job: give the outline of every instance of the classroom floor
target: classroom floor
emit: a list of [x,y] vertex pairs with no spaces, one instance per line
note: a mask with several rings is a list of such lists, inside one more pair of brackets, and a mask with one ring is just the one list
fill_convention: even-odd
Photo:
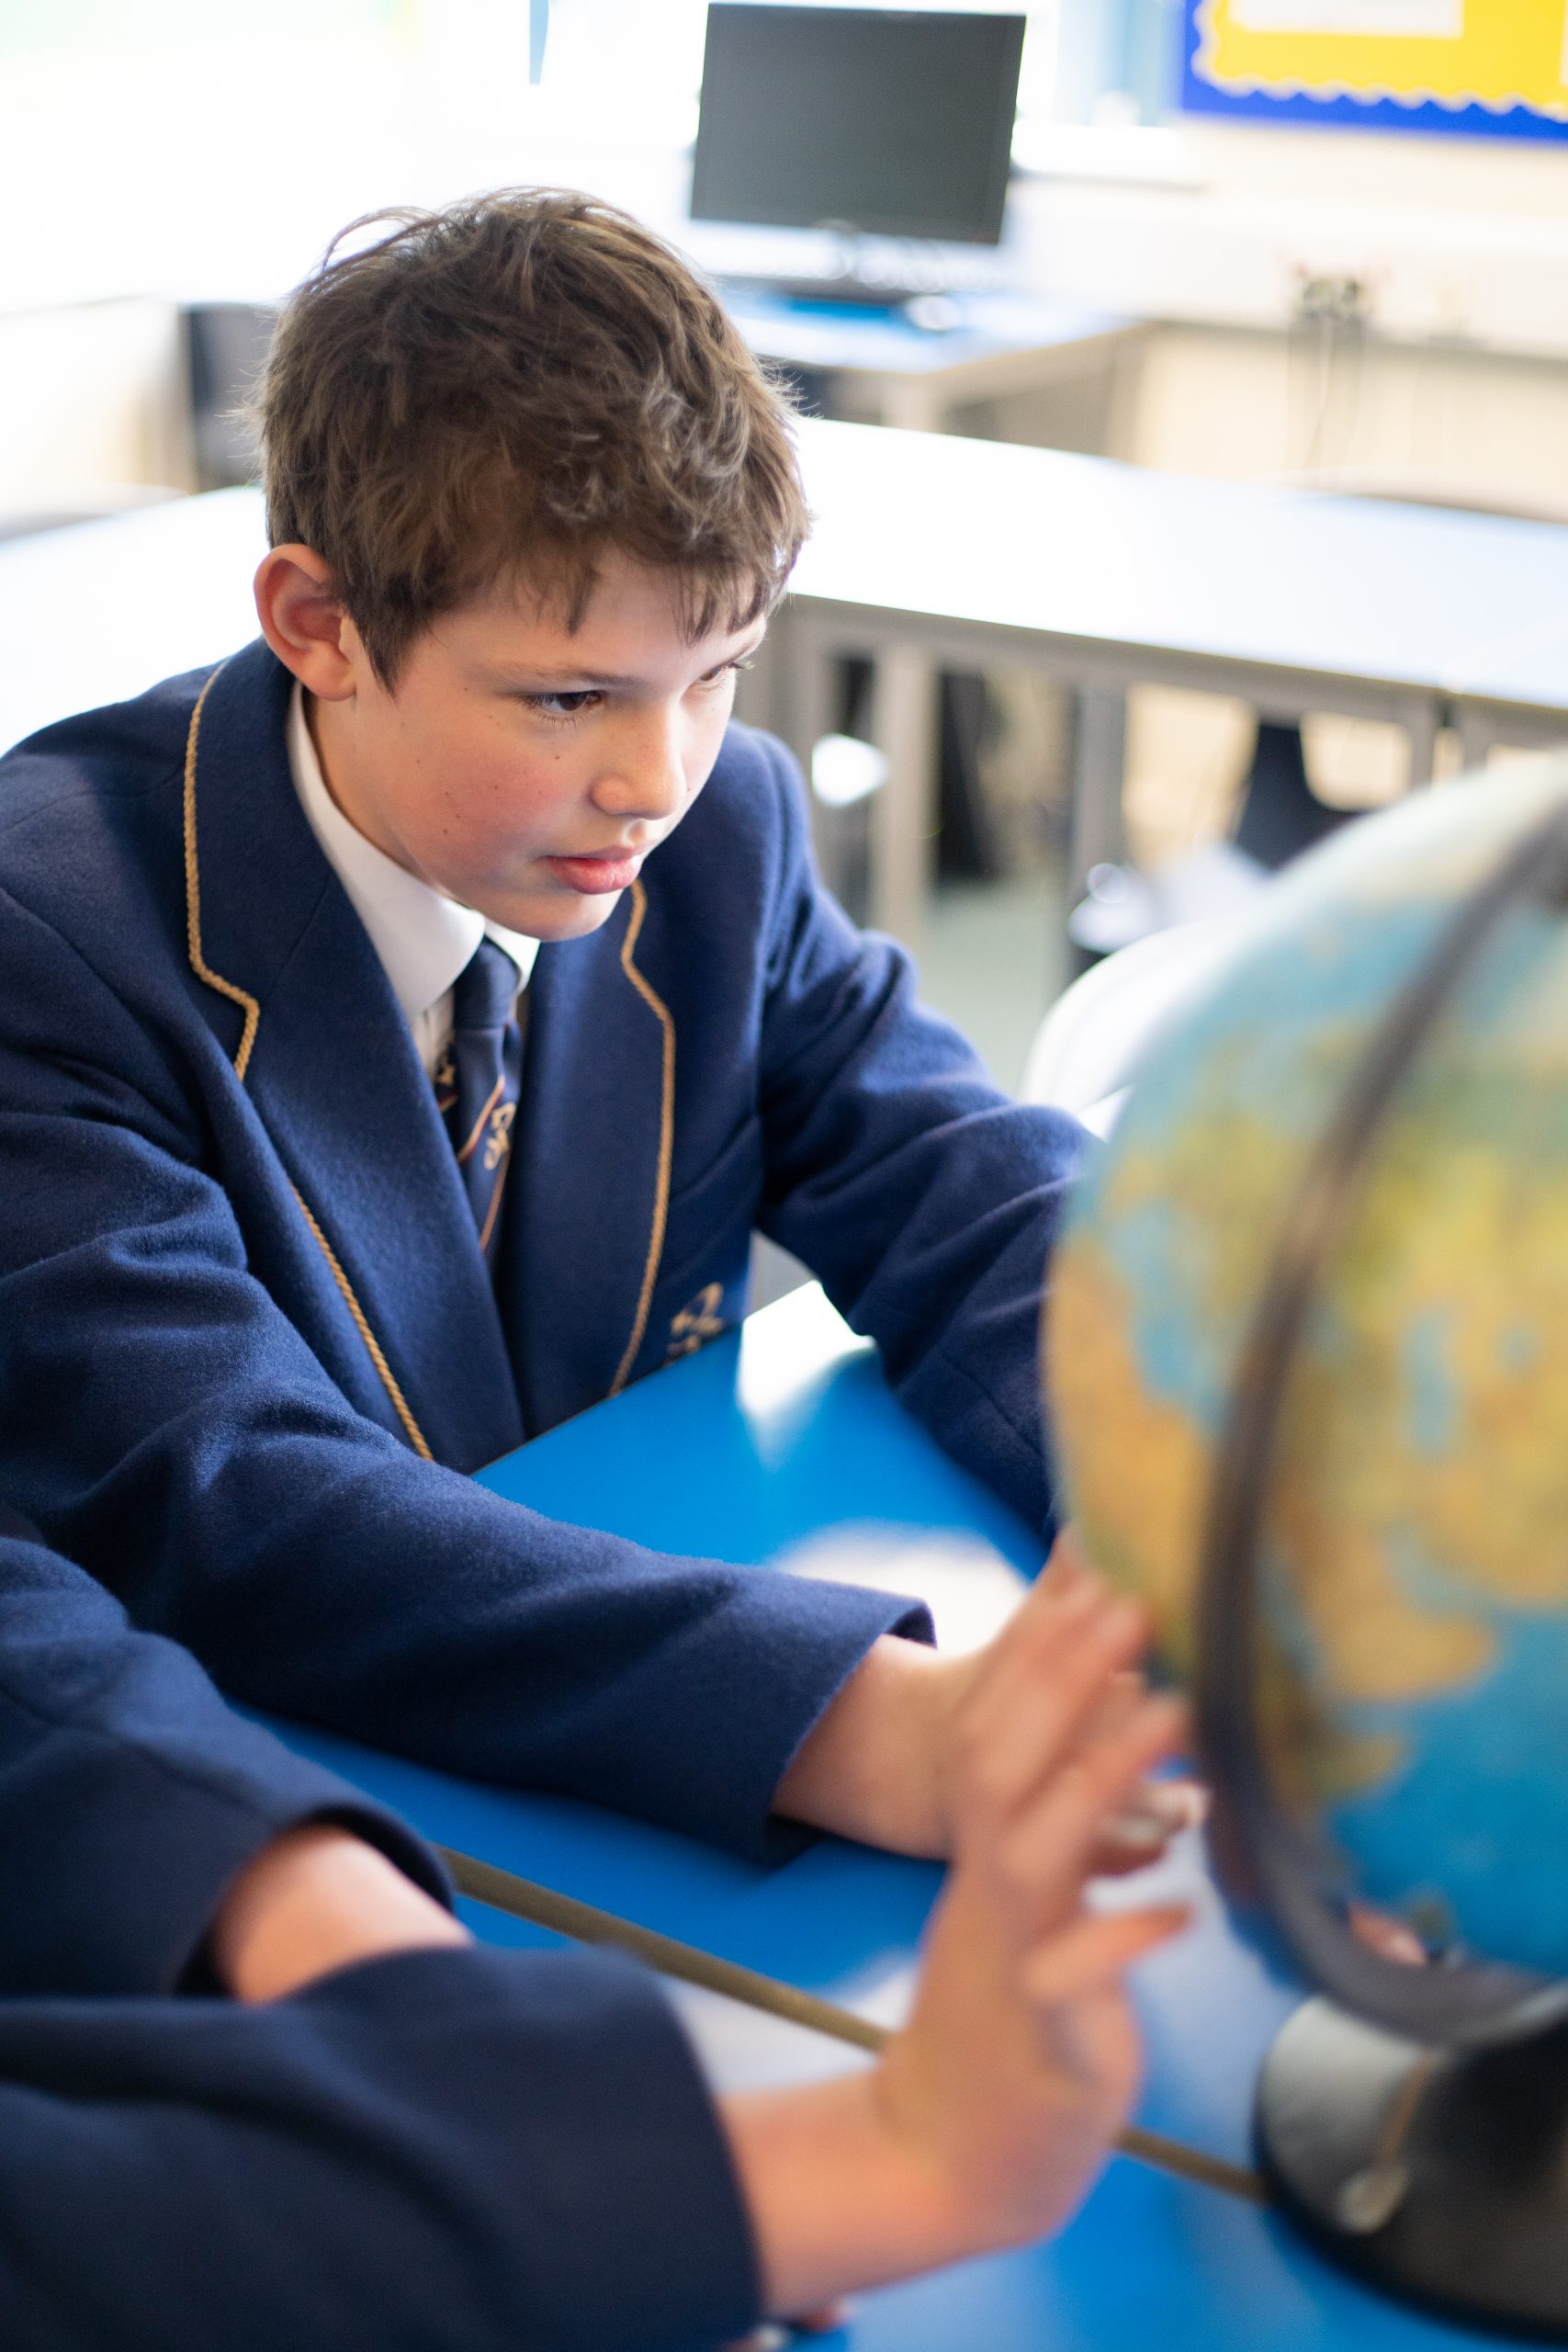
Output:
[[[919,962],[921,998],[964,1031],[999,1085],[1016,1091],[1036,1029],[1067,978],[1064,879],[1059,865],[1053,864],[996,882],[951,882],[939,886],[927,908]],[[753,1242],[751,1308],[766,1305],[808,1277],[799,1262],[759,1238]]]
[[919,962],[922,996],[963,1030],[1000,1085],[1015,1091],[1036,1029],[1067,978],[1063,878],[1055,864],[994,882],[950,882],[938,888],[927,910]]

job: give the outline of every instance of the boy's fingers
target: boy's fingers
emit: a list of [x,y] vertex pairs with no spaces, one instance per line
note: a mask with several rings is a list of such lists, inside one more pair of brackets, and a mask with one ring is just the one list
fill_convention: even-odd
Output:
[[1059,1531],[1037,1583],[1064,1595],[1088,1573],[1088,1566],[1076,1531],[1069,1526]]
[[[1125,1670],[1144,1645],[1145,1628],[1141,1611],[1088,1584],[1062,1604],[1041,1609],[1022,1639],[988,1663],[966,1698],[959,1721],[960,1792],[993,1815],[1014,1809],[1089,1738],[1097,1717],[1111,1699],[1113,1679]],[[1009,1643],[1022,1613],[1000,1639]]]
[[1134,1789],[1128,1802],[1104,1822],[1096,1842],[1092,1863],[1097,1873],[1121,1874],[1145,1867],[1164,1851],[1173,1838],[1202,1824],[1209,1809],[1208,1791],[1192,1780],[1146,1781]]
[[1092,1873],[1097,1846],[1106,1826],[1132,1799],[1147,1771],[1169,1751],[1183,1721],[1179,1705],[1160,1697],[1143,1700],[1135,1716],[1110,1737],[1076,1756],[1068,1768],[1057,1773],[996,1843],[990,1858],[1020,1914],[1040,1924],[1077,1905],[1084,1882]]
[[1080,1737],[1085,1744],[1111,1734],[1128,1720],[1146,1692],[1147,1687],[1142,1673],[1135,1668],[1129,1668],[1116,1671],[1108,1678],[1102,1696],[1087,1716]]
[[1024,1964],[1023,1984],[1028,1997],[1042,2007],[1070,2002],[1113,1982],[1134,1962],[1190,1924],[1191,1908],[1180,1903],[1101,1916],[1085,1914],[1039,1945]]

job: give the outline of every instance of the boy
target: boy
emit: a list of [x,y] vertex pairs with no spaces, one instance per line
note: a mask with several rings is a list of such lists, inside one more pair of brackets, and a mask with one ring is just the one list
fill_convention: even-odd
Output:
[[401,220],[367,250],[329,258],[282,320],[262,396],[271,549],[256,578],[263,639],[218,668],[37,736],[0,769],[0,1477],[41,1529],[243,1696],[461,1770],[614,1802],[749,1852],[768,1845],[774,1814],[925,1854],[948,1850],[952,1723],[975,1666],[925,1651],[923,1614],[865,1592],[671,1559],[506,1505],[460,1476],[719,1329],[739,1312],[753,1227],[798,1252],[881,1353],[904,1402],[1046,1534],[1050,1517],[1034,1371],[1040,1274],[1081,1138],[1070,1120],[997,1094],[956,1034],[919,1009],[900,951],[854,933],[812,876],[799,785],[779,746],[728,722],[734,671],[753,652],[807,526],[786,417],[714,300],[655,238],[589,199],[524,192]]
[[393,1821],[226,1710],[187,1656],[130,1627],[107,1593],[64,1560],[0,1527],[0,2327],[9,2352],[109,2342],[125,2352],[449,2343],[589,2347],[708,2342],[751,2321],[1055,2227],[1083,2194],[1130,2096],[1136,2053],[1120,1971],[1179,1922],[1170,1910],[1099,1918],[1081,1908],[1081,1880],[1098,1815],[1116,1805],[1174,1729],[1168,1705],[1129,1696],[1139,1622],[1063,1562],[1020,1614],[967,1709],[955,1870],[934,1927],[916,2017],[874,2069],[800,2090],[711,2099],[651,1979],[607,1956],[467,1950],[433,1859]]

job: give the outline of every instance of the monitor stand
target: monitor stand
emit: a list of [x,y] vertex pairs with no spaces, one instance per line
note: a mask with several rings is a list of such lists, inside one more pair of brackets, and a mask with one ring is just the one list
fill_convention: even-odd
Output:
[[915,311],[914,323],[949,329],[962,322],[959,302],[964,296],[995,290],[998,281],[994,252],[988,247],[973,258],[946,245],[919,240],[872,238],[837,221],[816,224],[829,239],[821,273],[809,275],[789,270],[749,269],[728,272],[728,283],[786,300],[857,311],[907,311],[914,304],[932,311],[929,321]]

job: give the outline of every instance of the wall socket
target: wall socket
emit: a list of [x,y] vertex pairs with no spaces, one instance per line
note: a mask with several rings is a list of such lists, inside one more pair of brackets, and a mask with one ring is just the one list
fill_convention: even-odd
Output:
[[1311,273],[1304,268],[1297,268],[1294,318],[1301,324],[1327,324],[1339,327],[1363,327],[1371,322],[1370,290],[1365,279],[1357,276]]

